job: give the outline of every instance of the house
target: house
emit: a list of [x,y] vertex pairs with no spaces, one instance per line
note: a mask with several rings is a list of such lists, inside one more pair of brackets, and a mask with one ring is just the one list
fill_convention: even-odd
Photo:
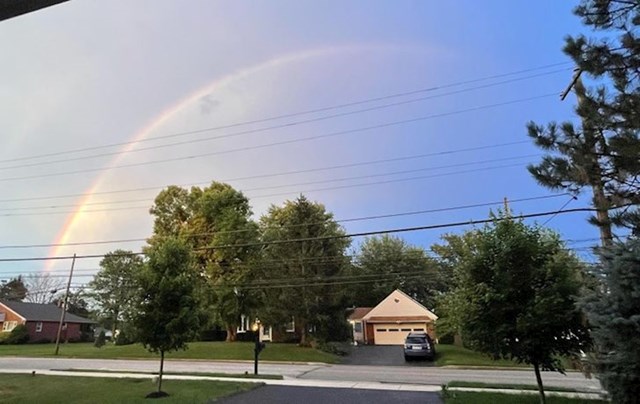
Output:
[[359,343],[378,345],[403,345],[408,332],[426,332],[435,340],[434,324],[438,317],[418,302],[400,290],[395,290],[376,306],[372,308],[366,307],[356,307],[348,318],[348,322],[352,325],[354,342]]
[[[298,342],[302,331],[298,325],[297,327],[293,316],[290,321],[277,327],[263,324],[258,324],[260,341],[265,342]],[[250,316],[241,315],[240,320],[240,324],[236,330],[236,334],[240,340],[243,340],[242,335],[251,331],[254,331],[255,319],[253,321]]]
[[[29,333],[29,342],[35,342],[55,341],[56,340],[62,309],[53,304],[43,304],[9,301],[0,301],[0,332],[7,333],[12,331],[17,325],[25,324]],[[94,321],[68,313],[66,313],[61,336],[61,341],[78,341],[82,339],[84,333],[89,332]]]

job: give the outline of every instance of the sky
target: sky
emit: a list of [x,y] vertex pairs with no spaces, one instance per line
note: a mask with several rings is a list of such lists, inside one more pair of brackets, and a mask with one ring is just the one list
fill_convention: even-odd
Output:
[[[204,185],[215,180],[229,183],[249,196],[255,217],[302,193],[321,203],[339,220],[498,202],[507,197],[515,214],[557,210],[571,199],[538,186],[525,168],[541,156],[526,136],[526,123],[574,120],[575,97],[560,102],[558,95],[571,80],[571,62],[561,51],[566,34],[588,33],[572,13],[573,1],[514,2],[509,0],[405,1],[201,1],[114,1],[72,1],[0,22],[0,138],[0,259],[100,254],[119,248],[139,251],[144,241],[86,245],[73,244],[97,241],[143,239],[151,235],[153,221],[148,211],[156,194],[166,185]],[[383,218],[342,222],[348,233],[487,219],[491,206]],[[46,271],[62,279],[72,262],[65,260],[0,262],[0,279]],[[546,223],[569,241],[598,237],[595,229],[586,222],[587,214],[564,214]],[[460,233],[465,227],[397,234],[408,242],[428,249],[445,232]],[[88,282],[98,266],[97,259],[79,259],[74,285]],[[588,197],[581,197],[566,207],[587,207]],[[520,199],[555,195],[546,199],[516,202]],[[583,249],[590,242],[568,244]],[[363,240],[353,238],[354,249]]]

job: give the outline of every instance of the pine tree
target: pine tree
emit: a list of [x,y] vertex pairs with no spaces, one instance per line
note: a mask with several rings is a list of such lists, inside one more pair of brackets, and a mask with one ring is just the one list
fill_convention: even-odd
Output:
[[558,125],[553,123],[545,127],[532,123],[528,125],[529,134],[538,146],[549,152],[540,164],[529,167],[530,173],[543,185],[549,188],[566,190],[577,193],[587,188],[591,188],[596,215],[591,221],[599,227],[603,245],[610,245],[613,238],[612,226],[624,226],[640,232],[640,215],[634,205],[640,204],[640,136],[640,40],[637,29],[640,22],[640,2],[625,0],[583,0],[574,12],[586,26],[598,32],[599,36],[595,39],[589,39],[583,35],[567,38],[564,50],[574,61],[579,71],[588,76],[597,86],[588,92],[578,78],[574,87],[578,100],[576,111],[581,120],[580,127],[567,122]]
[[637,403],[640,396],[640,331],[640,280],[640,240],[634,239],[623,243],[617,243],[609,250],[601,252],[601,263],[598,267],[599,278],[607,280],[602,287],[593,291],[585,300],[583,305],[590,323],[593,327],[592,333],[596,348],[595,363],[599,378],[603,386],[609,393],[613,402],[622,404]]

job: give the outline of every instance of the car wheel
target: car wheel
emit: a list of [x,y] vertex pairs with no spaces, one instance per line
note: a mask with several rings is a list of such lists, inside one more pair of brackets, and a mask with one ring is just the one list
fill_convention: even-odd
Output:
[[410,357],[406,355],[405,354],[404,358],[406,362],[407,362],[411,361],[411,357]]

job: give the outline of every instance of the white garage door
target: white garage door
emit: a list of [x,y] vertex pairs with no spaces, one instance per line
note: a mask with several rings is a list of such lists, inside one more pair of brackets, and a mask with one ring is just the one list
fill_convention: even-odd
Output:
[[374,324],[374,343],[377,345],[403,345],[408,334],[413,331],[419,331],[423,332],[426,331],[426,324],[416,324],[403,323],[399,324]]

